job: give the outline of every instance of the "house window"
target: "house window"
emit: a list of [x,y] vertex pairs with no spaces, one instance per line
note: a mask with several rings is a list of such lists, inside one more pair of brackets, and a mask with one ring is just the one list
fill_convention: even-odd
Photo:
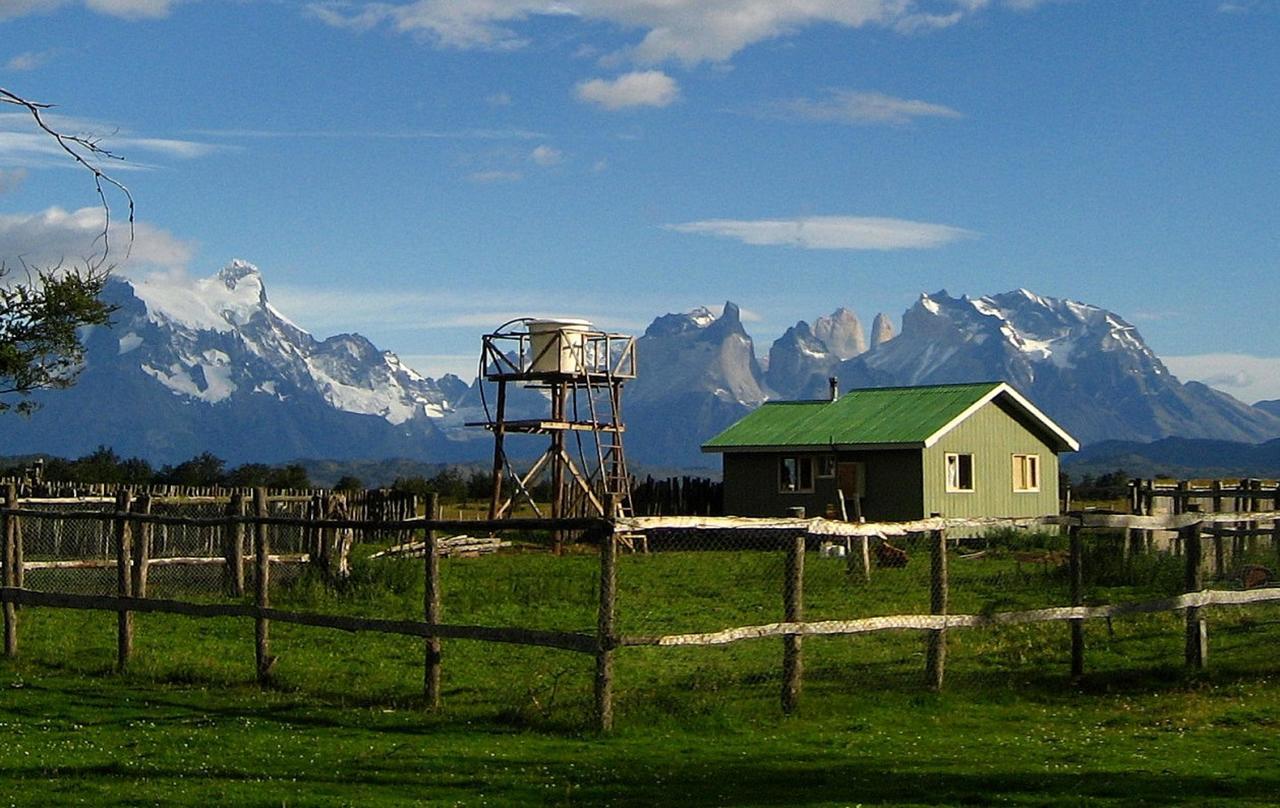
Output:
[[817,476],[820,478],[833,478],[836,474],[836,457],[833,455],[823,455],[818,458],[818,467]]
[[946,475],[946,492],[972,492],[974,489],[973,454],[946,453],[945,457]]
[[1038,492],[1040,488],[1039,456],[1032,454],[1014,454],[1012,458],[1013,466],[1013,491],[1018,492]]
[[779,473],[779,491],[785,493],[811,493],[814,489],[814,477],[813,458],[806,456],[786,456],[780,458]]

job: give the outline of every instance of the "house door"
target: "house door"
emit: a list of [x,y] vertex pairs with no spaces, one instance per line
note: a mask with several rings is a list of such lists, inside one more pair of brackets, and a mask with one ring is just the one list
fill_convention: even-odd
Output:
[[863,517],[862,498],[865,492],[865,464],[860,462],[838,462],[836,480],[838,488],[845,500],[845,511],[848,518],[852,520],[858,520]]

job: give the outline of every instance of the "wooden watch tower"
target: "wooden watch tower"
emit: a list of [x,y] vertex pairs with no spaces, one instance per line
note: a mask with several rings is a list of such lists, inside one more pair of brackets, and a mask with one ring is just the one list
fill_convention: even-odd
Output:
[[[494,436],[493,487],[488,518],[500,519],[510,515],[518,497],[528,502],[540,517],[541,513],[530,492],[545,473],[551,476],[551,518],[594,515],[616,517],[632,515],[630,484],[623,445],[622,396],[624,382],[636,377],[634,337],[598,331],[586,320],[520,318],[482,337],[481,376],[498,387],[492,412],[485,400],[486,421],[468,424],[488,428]],[[549,446],[523,475],[516,473],[506,454],[505,437],[510,433],[545,436]],[[548,400],[549,413],[545,418],[509,419],[507,413],[509,383],[542,391]],[[617,503],[614,513],[607,513],[610,502]]]

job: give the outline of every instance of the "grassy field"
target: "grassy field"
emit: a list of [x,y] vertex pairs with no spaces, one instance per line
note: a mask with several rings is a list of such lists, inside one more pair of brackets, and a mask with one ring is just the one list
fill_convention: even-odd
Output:
[[[389,804],[547,805],[1148,804],[1274,804],[1280,797],[1280,771],[1275,766],[1280,724],[1280,608],[1260,607],[1210,611],[1211,667],[1198,675],[1182,670],[1180,615],[1157,615],[1088,625],[1088,676],[1069,682],[1064,624],[951,633],[948,689],[933,695],[922,688],[923,640],[912,633],[806,640],[805,692],[799,715],[783,716],[778,708],[780,643],[776,638],[711,649],[622,649],[617,659],[617,732],[604,739],[589,731],[592,659],[580,654],[458,641],[445,643],[445,709],[428,714],[421,703],[422,643],[409,638],[355,635],[276,624],[272,650],[280,657],[270,689],[254,685],[252,622],[138,615],[135,662],[126,674],[114,673],[114,615],[28,608],[21,612],[22,655],[0,665],[0,798],[15,804],[110,804],[365,805]],[[620,620],[626,633],[704,629],[778,619],[780,560],[774,553],[675,552],[623,557],[620,569]],[[594,625],[596,558],[587,553],[560,558],[532,553],[444,562],[446,620],[588,630]],[[811,618],[915,611],[928,604],[927,563],[877,572],[870,585],[846,579],[842,561],[811,556],[805,585]],[[390,617],[418,617],[423,583],[417,562],[364,563],[338,592],[306,578],[272,597],[281,606]],[[1022,563],[998,548],[977,559],[952,558],[954,611],[981,611],[1063,603],[1065,577],[1054,567]],[[1152,556],[1115,563],[1096,557],[1088,590],[1092,600],[1130,600],[1163,594],[1176,585],[1178,560]]]

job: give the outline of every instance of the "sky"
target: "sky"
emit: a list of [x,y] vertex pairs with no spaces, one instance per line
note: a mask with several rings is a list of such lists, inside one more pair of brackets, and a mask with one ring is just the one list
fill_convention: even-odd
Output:
[[[318,336],[357,331],[430,375],[474,369],[482,334],[515,316],[582,316],[605,328],[639,334],[658,314],[735,301],[761,354],[788,326],[848,306],[868,325],[878,311],[897,319],[923,291],[982,296],[1021,288],[1104,306],[1129,320],[1178,376],[1210,383],[1248,402],[1280,396],[1280,0],[468,0],[0,0],[0,88],[54,106],[48,120],[63,131],[87,136],[124,158],[103,164],[136,199],[137,226],[126,260],[123,198],[108,187],[117,272],[210,275],[236,257],[260,266],[273,305]],[[90,175],[68,161],[19,108],[0,105],[0,259],[36,263],[91,256],[103,216]]]

